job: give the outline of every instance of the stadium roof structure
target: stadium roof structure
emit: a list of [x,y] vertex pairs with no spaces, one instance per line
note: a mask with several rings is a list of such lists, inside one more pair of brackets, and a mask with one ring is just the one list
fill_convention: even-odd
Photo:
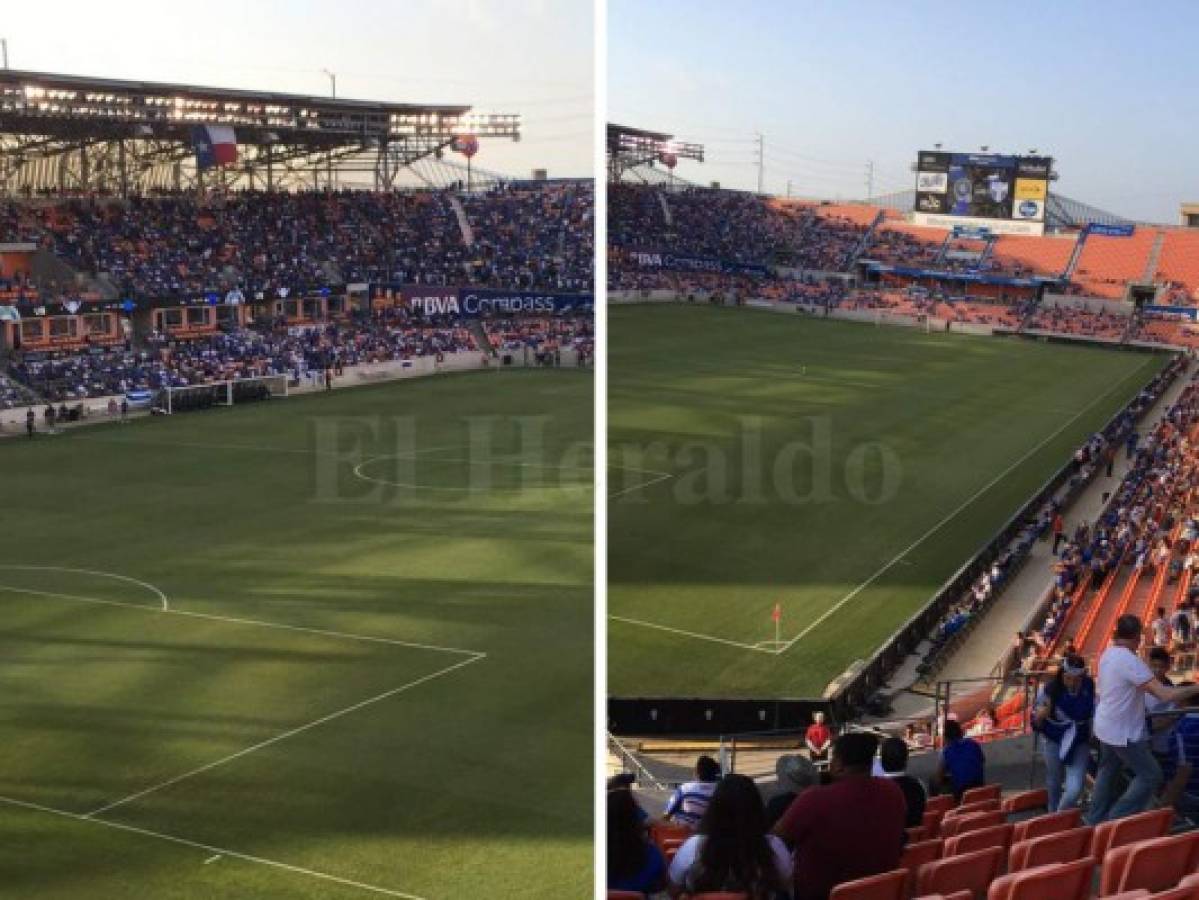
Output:
[[[682,159],[704,162],[704,148],[701,144],[675,140],[673,135],[609,123],[607,127],[608,180],[613,183],[625,180],[637,180],[649,183],[674,182],[673,164]],[[656,162],[662,164],[672,172],[663,179],[654,167]]]
[[[1078,230],[1090,223],[1110,225],[1132,225],[1137,223],[1128,218],[1050,191],[1046,205],[1046,228],[1051,231]],[[897,210],[906,213],[914,211],[916,192],[911,189],[873,197],[864,203]]]
[[[225,186],[288,189],[335,185],[335,173],[369,175],[378,189],[394,188],[398,175],[422,160],[439,159],[458,137],[521,139],[519,114],[473,114],[469,105],[381,102],[8,70],[0,70],[0,190],[107,192],[124,196],[158,189],[196,187],[216,181]],[[237,164],[201,172],[196,169],[192,130],[199,125],[232,127],[239,150]]]

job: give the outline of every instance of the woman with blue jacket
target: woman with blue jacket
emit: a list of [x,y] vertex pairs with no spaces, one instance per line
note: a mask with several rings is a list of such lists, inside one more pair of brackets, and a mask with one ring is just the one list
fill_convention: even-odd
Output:
[[1074,654],[1064,658],[1053,680],[1043,687],[1038,695],[1033,713],[1032,727],[1042,736],[1049,799],[1048,808],[1051,812],[1077,807],[1083,790],[1090,757],[1089,742],[1096,703],[1095,683],[1086,673],[1086,661]]

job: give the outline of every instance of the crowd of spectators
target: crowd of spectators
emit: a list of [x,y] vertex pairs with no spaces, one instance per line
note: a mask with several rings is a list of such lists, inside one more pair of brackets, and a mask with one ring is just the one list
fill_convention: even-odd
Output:
[[145,347],[95,348],[82,352],[30,353],[21,356],[10,365],[10,375],[53,402],[191,385],[262,375],[286,375],[298,380],[327,368],[406,359],[475,349],[470,331],[458,322],[414,321],[395,310],[342,323],[292,328],[276,323],[261,329],[244,329],[186,341],[152,338]]
[[694,778],[679,786],[658,819],[645,809],[634,792],[632,775],[609,778],[607,795],[607,888],[656,897],[664,892],[673,897],[712,891],[730,892],[755,900],[826,900],[840,884],[896,870],[900,863],[909,827],[921,826],[930,796],[941,792],[960,799],[964,792],[986,783],[986,758],[983,750],[952,717],[943,723],[944,744],[928,784],[907,771],[911,745],[926,749],[929,743],[850,729],[833,739],[828,767],[824,771],[801,753],[786,753],[776,760],[777,782],[771,787],[744,775],[722,773],[718,763],[708,756],[698,759]]
[[165,192],[122,200],[82,196],[51,203],[0,205],[0,241],[27,240],[48,248],[86,275],[105,278],[119,295],[140,298],[173,298],[239,289],[246,297],[293,295],[360,281],[425,284],[472,284],[551,291],[591,290],[593,265],[593,188],[587,181],[503,187],[462,197],[475,242],[468,248],[448,191],[396,193],[354,190],[291,192]]
[[[819,271],[840,271],[866,231],[862,226],[836,215],[819,215],[817,207],[800,207],[775,204],[754,194],[703,188],[695,188],[666,192],[652,186],[614,185],[609,189],[609,244],[621,250],[670,253],[675,255],[717,259],[730,263],[788,267]],[[610,287],[616,289],[641,286],[610,277]],[[665,273],[649,273],[650,287],[658,287]]]
[[1129,327],[1131,321],[1129,317],[1113,313],[1061,306],[1038,308],[1025,324],[1025,329],[1046,331],[1059,334],[1074,335],[1113,340],[1121,339]]
[[486,194],[463,195],[462,204],[474,235],[474,245],[468,249],[468,280],[470,284],[517,288],[590,293],[593,289],[594,230],[593,187],[583,182],[569,182],[540,187],[501,185]]
[[[1049,609],[1038,630],[1028,637],[1043,651],[1055,645],[1073,604],[1079,601],[1079,587],[1085,580],[1095,590],[1113,569],[1122,565],[1153,571],[1169,565],[1171,578],[1177,578],[1183,565],[1170,546],[1171,534],[1185,521],[1184,497],[1199,484],[1199,470],[1188,457],[1191,453],[1183,425],[1192,425],[1199,410],[1199,388],[1192,384],[1142,442],[1133,422],[1154,397],[1151,388],[1138,395],[1131,410],[1110,426],[1105,433],[1092,436],[1075,454],[1076,478],[1087,479],[1099,472],[1110,478],[1121,446],[1132,463],[1097,521],[1080,523],[1058,550],[1059,538],[1054,538],[1053,591]],[[1064,532],[1059,518],[1053,529],[1058,535]],[[1069,645],[1064,652],[1075,652]]]
[[485,321],[484,328],[493,349],[500,352],[522,352],[526,349],[534,354],[557,353],[564,349],[573,349],[578,355],[580,365],[586,365],[586,360],[594,356],[595,335],[593,319],[577,317],[557,317],[553,318],[522,318],[492,319]]

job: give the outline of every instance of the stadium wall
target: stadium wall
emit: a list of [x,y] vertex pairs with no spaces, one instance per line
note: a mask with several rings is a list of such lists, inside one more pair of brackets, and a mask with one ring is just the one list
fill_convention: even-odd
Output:
[[[502,362],[493,359],[487,367],[483,365],[481,351],[471,350],[447,354],[439,365],[433,357],[418,357],[406,362],[400,360],[345,366],[343,376],[334,379],[334,389],[339,390],[390,381],[487,368],[503,369]],[[0,412],[0,437],[25,435],[25,414],[32,408],[40,425],[42,421],[41,412],[48,404],[43,402],[35,405],[16,407]],[[84,426],[112,421],[106,410],[111,399],[119,404],[126,395],[118,394],[67,403],[70,408],[82,404],[86,417],[66,427]],[[289,393],[296,394],[324,391],[323,378],[294,380],[289,377]],[[577,352],[571,349],[563,349],[561,369],[577,367]],[[511,367],[520,368],[536,365],[532,360],[514,354]],[[131,415],[149,415],[149,409],[131,409]]]

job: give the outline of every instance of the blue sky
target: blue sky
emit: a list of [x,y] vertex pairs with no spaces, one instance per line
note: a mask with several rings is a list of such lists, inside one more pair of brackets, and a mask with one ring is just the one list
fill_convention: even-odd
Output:
[[593,7],[590,0],[206,0],[201,4],[150,0],[67,0],[48,6],[38,3],[6,3],[0,23],[0,36],[8,39],[11,68],[310,94],[326,94],[331,86],[322,69],[335,71],[339,96],[358,99],[467,103],[486,111],[522,113],[525,121],[522,142],[484,142],[475,165],[525,177],[533,167],[547,167],[556,176],[587,176],[593,171]]
[[867,159],[875,162],[875,192],[912,187],[910,167],[917,150],[940,142],[948,149],[1024,152],[1034,147],[1057,158],[1059,192],[1141,220],[1176,222],[1179,201],[1199,199],[1199,94],[1194,52],[1199,29],[1199,3],[1169,0],[1142,5],[1101,0],[986,3],[906,2],[743,2],[608,0],[609,120],[671,133],[707,144],[708,160],[703,166],[681,164],[676,173],[688,179],[753,189],[757,182],[755,131],[765,134],[766,189],[809,196],[860,197],[865,191]]

